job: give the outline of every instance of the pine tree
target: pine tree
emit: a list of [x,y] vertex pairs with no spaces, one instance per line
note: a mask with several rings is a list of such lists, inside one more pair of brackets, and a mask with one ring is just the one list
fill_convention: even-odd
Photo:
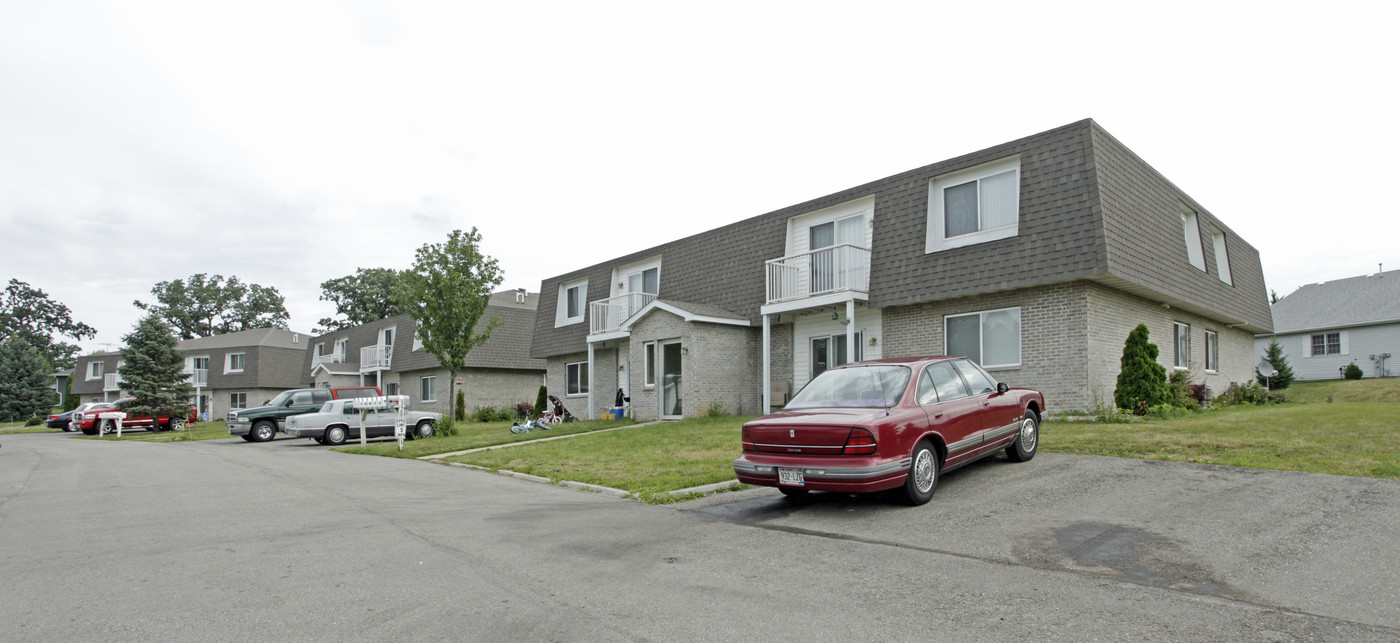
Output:
[[184,372],[184,357],[176,348],[177,342],[173,327],[156,313],[151,313],[138,322],[133,332],[123,337],[126,345],[121,351],[122,365],[120,369],[122,390],[129,392],[133,399],[122,406],[122,410],[134,415],[152,417],[167,416],[171,418],[185,418],[189,411],[192,390],[188,382],[189,374]]
[[19,336],[12,336],[0,344],[0,421],[18,421],[41,415],[46,415],[54,402],[54,390],[50,388],[49,365],[40,351]]
[[1126,409],[1141,416],[1152,407],[1169,402],[1171,398],[1164,367],[1156,361],[1159,353],[1158,347],[1148,341],[1149,331],[1145,325],[1139,324],[1129,335],[1125,343],[1114,398],[1118,408]]
[[1256,372],[1258,384],[1267,386],[1272,390],[1285,389],[1294,381],[1295,376],[1276,337],[1272,337],[1265,354],[1264,361],[1269,363],[1278,373],[1268,378]]

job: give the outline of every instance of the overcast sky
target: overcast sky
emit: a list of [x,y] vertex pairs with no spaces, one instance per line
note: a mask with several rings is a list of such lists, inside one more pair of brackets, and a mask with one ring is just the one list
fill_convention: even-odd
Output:
[[1267,286],[1284,295],[1304,284],[1400,267],[1400,227],[1390,191],[1398,172],[1396,3],[1161,3],[603,2],[193,2],[0,0],[0,257],[8,274],[43,289],[100,332],[84,349],[119,348],[155,283],[205,271],[274,287],[285,296],[293,330],[307,332],[334,308],[318,299],[320,282],[366,267],[408,268],[417,246],[444,241],[450,229],[477,227],[507,276],[501,287],[538,289],[543,278],[1090,116],[1261,251]]

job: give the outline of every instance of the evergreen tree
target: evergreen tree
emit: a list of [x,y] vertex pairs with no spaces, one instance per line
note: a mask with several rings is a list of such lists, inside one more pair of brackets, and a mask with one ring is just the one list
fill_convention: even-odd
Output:
[[1269,363],[1278,373],[1274,376],[1267,378],[1256,371],[1257,380],[1259,384],[1268,386],[1272,390],[1285,389],[1294,381],[1295,377],[1281,346],[1276,337],[1272,337],[1265,354],[1264,361]]
[[133,399],[122,406],[122,410],[134,415],[158,417],[185,418],[189,411],[192,390],[188,382],[189,374],[183,372],[184,356],[176,349],[177,343],[174,328],[154,311],[139,321],[131,333],[122,338],[127,343],[120,353],[124,363],[120,369],[122,390],[129,392]]
[[1142,416],[1152,407],[1170,402],[1171,396],[1166,377],[1165,367],[1156,361],[1159,353],[1158,347],[1148,341],[1149,331],[1145,325],[1140,324],[1128,335],[1121,359],[1121,368],[1114,396],[1116,406]]
[[0,344],[0,421],[18,421],[41,415],[46,415],[52,406],[55,393],[50,386],[49,365],[39,350],[21,338],[13,336]]
[[547,386],[542,384],[539,388],[535,405],[535,412],[537,416],[541,415],[549,409],[548,405]]

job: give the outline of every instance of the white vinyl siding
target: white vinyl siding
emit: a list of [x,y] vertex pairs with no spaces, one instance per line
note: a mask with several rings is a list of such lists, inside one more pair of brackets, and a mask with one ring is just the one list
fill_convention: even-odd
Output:
[[930,181],[929,194],[929,210],[925,252],[929,253],[1013,237],[1018,234],[1020,173],[1019,168],[1019,157],[1012,157],[939,177]]
[[[799,316],[794,320],[793,327],[794,342],[793,355],[792,390],[797,391],[809,381],[812,373],[812,339],[818,337],[828,337],[838,335],[845,335],[846,327],[836,320],[832,320],[828,314]],[[862,336],[861,358],[865,360],[880,359],[882,344],[869,345],[870,338],[880,338],[882,334],[882,311],[857,308],[854,324],[856,332]],[[774,381],[786,379],[775,371],[773,377]],[[834,342],[831,349],[835,355]]]
[[945,354],[965,357],[985,368],[1006,368],[1021,366],[1021,322],[1020,307],[945,316]]
[[[788,220],[787,241],[784,256],[792,256],[805,253],[812,249],[811,230],[815,227],[841,220],[848,220],[838,243],[847,243],[866,248],[872,247],[872,221],[874,205],[873,197],[866,197],[836,206],[792,217]],[[859,223],[849,222],[854,217],[859,217]]]

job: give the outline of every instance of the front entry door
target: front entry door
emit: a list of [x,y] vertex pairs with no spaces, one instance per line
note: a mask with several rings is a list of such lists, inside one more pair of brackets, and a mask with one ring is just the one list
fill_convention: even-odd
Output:
[[680,419],[683,413],[682,386],[682,359],[681,345],[679,341],[661,343],[661,402],[660,417],[664,419]]

